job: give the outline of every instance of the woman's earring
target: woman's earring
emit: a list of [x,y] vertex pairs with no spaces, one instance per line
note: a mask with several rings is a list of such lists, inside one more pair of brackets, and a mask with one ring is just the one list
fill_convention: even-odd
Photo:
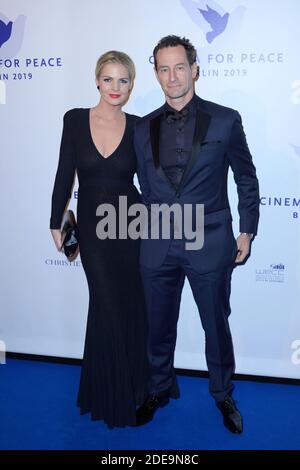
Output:
[[98,91],[100,89],[98,84],[97,87]]

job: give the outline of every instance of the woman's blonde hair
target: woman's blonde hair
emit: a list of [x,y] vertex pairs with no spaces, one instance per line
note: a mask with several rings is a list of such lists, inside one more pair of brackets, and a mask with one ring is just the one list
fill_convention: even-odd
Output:
[[132,88],[135,77],[135,66],[131,58],[125,53],[118,51],[113,50],[107,52],[100,56],[97,62],[95,72],[96,79],[98,80],[101,73],[102,68],[108,63],[117,63],[123,65],[127,69],[129,76],[130,84],[130,88]]

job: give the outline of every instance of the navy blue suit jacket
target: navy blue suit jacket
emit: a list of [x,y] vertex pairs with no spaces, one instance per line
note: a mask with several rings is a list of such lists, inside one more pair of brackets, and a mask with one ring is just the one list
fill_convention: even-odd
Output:
[[[197,108],[195,129],[192,147],[192,154],[182,178],[180,186],[175,190],[171,185],[160,164],[159,146],[160,124],[163,114],[164,106],[137,121],[135,132],[135,146],[138,164],[138,175],[143,201],[151,212],[151,204],[193,204],[204,204],[205,217],[204,242],[202,249],[195,251],[185,251],[190,263],[199,273],[204,273],[219,270],[233,262],[237,252],[235,240],[232,229],[232,221],[227,192],[228,169],[231,167],[237,187],[239,203],[238,208],[240,219],[240,231],[256,234],[259,216],[259,198],[258,181],[243,129],[240,115],[237,111],[196,97]],[[158,267],[163,263],[171,240],[155,240],[151,239],[142,240],[140,260],[142,265],[153,268]]]

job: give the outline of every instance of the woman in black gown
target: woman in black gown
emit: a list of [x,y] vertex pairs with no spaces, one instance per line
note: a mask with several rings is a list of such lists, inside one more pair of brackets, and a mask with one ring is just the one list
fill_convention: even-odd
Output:
[[126,196],[128,205],[140,202],[139,194],[133,183],[133,177],[136,170],[136,158],[133,145],[133,128],[138,117],[122,112],[122,106],[128,99],[135,75],[134,64],[126,54],[111,50],[99,58],[96,68],[96,83],[101,95],[98,105],[90,109],[72,109],[65,114],[59,161],[53,192],[50,228],[57,248],[61,250],[61,223],[64,211],[70,195],[76,170],[79,182],[77,211],[80,253],[89,288],[89,308],[83,362],[77,403],[82,413],[90,412],[93,420],[104,420],[109,427],[135,425],[135,408],[143,402],[147,394],[146,317],[142,286],[139,271],[139,240],[123,239],[98,239],[96,232],[96,226],[100,219],[96,214],[97,207],[104,202],[115,206],[118,221],[119,196]]

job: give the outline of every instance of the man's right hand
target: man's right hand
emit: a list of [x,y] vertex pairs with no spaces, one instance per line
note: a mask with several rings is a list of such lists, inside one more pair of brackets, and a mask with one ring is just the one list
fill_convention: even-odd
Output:
[[242,263],[248,255],[250,250],[250,244],[251,238],[250,234],[244,233],[240,233],[236,240],[237,246],[237,255],[235,261],[235,263]]

